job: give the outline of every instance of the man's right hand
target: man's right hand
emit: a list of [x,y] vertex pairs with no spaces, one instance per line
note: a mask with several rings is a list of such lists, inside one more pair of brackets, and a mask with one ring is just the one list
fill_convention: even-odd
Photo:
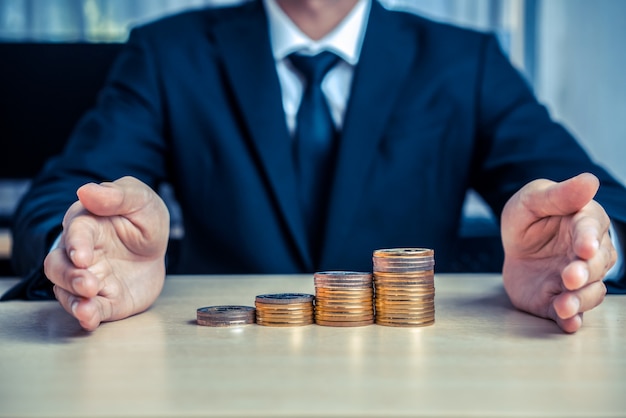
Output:
[[95,330],[101,322],[118,320],[146,310],[156,299],[161,291],[165,276],[165,263],[164,259],[169,237],[169,212],[160,197],[145,184],[132,177],[125,177],[111,183],[87,184],[77,189],[78,200],[68,209],[63,222],[63,232],[58,246],[46,258],[44,264],[45,274],[54,284],[54,292],[61,305],[76,318],[85,330]]

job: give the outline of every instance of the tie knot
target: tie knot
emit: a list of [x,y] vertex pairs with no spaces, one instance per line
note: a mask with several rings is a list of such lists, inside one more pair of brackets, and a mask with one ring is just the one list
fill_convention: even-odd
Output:
[[316,83],[321,83],[321,81],[329,70],[336,64],[340,57],[329,51],[324,51],[314,56],[308,56],[294,53],[289,56],[290,61],[297,70],[301,72],[309,84]]

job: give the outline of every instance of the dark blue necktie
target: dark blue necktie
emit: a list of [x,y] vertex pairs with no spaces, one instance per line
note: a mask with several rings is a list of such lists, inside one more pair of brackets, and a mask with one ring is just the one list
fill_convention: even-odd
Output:
[[333,167],[333,158],[336,132],[327,101],[322,91],[321,86],[322,81],[327,72],[337,63],[339,57],[332,53],[326,51],[314,56],[306,56],[292,53],[289,58],[294,67],[302,74],[306,81],[301,103],[297,114],[295,138],[295,156],[300,192],[300,199],[307,224],[313,253],[317,254],[321,241],[321,232],[326,210],[329,185]]

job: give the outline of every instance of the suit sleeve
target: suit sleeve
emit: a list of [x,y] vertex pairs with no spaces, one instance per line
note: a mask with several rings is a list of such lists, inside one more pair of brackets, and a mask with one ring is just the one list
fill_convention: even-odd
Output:
[[617,236],[617,246],[619,253],[618,258],[620,256],[618,270],[610,278],[605,280],[605,284],[607,288],[607,292],[610,294],[626,294],[626,276],[625,272],[626,268],[625,247],[626,243],[626,225],[621,222],[612,220],[613,229]]
[[71,204],[76,201],[76,189],[85,183],[111,181],[126,175],[135,176],[154,188],[164,178],[166,147],[163,132],[163,113],[159,89],[159,77],[151,46],[142,39],[138,31],[133,31],[127,44],[116,60],[105,85],[99,94],[96,107],[85,114],[79,122],[71,136],[62,154],[50,160],[34,181],[32,187],[18,206],[12,227],[13,242],[12,261],[15,270],[23,279],[17,286],[6,293],[2,298],[44,299],[53,297],[50,282],[44,277],[42,265],[53,241],[60,232],[63,216]]
[[[591,172],[600,179],[600,188],[595,198],[604,208],[616,227],[623,234],[626,217],[626,189],[602,167],[594,162],[573,136],[561,125],[552,120],[546,108],[538,102],[526,81],[502,53],[494,37],[488,36],[484,41],[477,93],[477,133],[481,151],[478,174],[473,180],[472,186],[482,195],[498,216],[509,198],[526,183],[539,178],[561,181],[584,172]],[[626,293],[626,282],[623,271],[617,279],[606,282],[609,291]]]

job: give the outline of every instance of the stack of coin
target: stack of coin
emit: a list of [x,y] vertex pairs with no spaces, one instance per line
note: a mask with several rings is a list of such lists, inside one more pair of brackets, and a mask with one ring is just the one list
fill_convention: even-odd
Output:
[[256,308],[256,321],[259,325],[279,327],[300,326],[314,324],[314,295],[299,293],[281,293],[279,294],[267,294],[256,296],[255,304]]
[[374,323],[372,274],[368,273],[344,271],[329,271],[315,273],[314,277],[316,298],[315,303],[315,321],[318,325],[342,327],[370,325]]
[[197,325],[220,327],[251,324],[255,323],[256,315],[255,308],[250,306],[226,305],[221,306],[216,306],[204,307],[197,309]]
[[434,299],[435,295],[434,278],[434,253],[433,249],[417,248],[399,248],[397,249],[383,249],[374,251],[373,257],[376,319],[377,324],[389,326],[406,327],[432,325],[435,320],[435,310]]

